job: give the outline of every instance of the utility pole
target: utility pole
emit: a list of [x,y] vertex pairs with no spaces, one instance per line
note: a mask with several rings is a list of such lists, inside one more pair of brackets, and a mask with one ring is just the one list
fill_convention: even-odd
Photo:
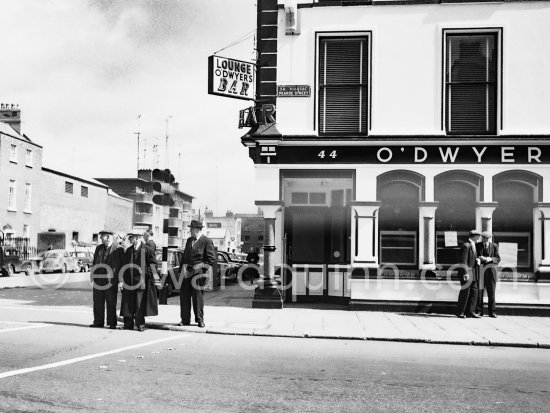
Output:
[[137,119],[138,125],[137,132],[133,133],[137,135],[137,173],[139,177],[140,161],[140,121],[141,115],[138,115]]
[[178,182],[182,183],[181,182],[181,152],[179,152],[178,155]]
[[169,161],[168,142],[168,122],[170,118],[172,118],[171,114],[166,120],[166,135],[165,133],[166,144],[165,151],[166,149],[165,158],[165,169],[169,169]]

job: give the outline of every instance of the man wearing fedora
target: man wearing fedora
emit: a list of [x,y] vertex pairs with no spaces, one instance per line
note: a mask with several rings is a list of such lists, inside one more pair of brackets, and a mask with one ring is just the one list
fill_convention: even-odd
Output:
[[495,293],[498,276],[497,269],[500,258],[498,247],[498,245],[491,242],[492,236],[490,232],[485,231],[481,233],[482,238],[482,242],[477,245],[477,253],[481,262],[480,271],[479,289],[477,307],[476,309],[480,316],[483,316],[483,295],[485,289],[487,291],[488,303],[488,313],[490,317],[495,318],[497,317],[495,311]]
[[93,286],[93,309],[94,319],[90,327],[104,327],[105,321],[105,306],[107,314],[107,323],[111,329],[116,329],[117,321],[116,310],[118,290],[117,292],[119,272],[121,265],[122,256],[124,252],[123,248],[114,239],[114,232],[105,228],[99,233],[102,243],[96,247],[94,254],[92,267],[90,276]]
[[476,244],[479,242],[481,233],[476,230],[471,230],[469,234],[469,240],[462,245],[460,251],[460,259],[458,271],[458,275],[461,286],[456,309],[456,316],[460,318],[481,318],[474,313],[477,305],[478,285],[478,269],[480,261],[478,257]]
[[183,278],[180,290],[180,309],[181,321],[178,325],[182,326],[186,325],[190,325],[191,317],[191,303],[192,303],[195,320],[200,328],[205,327],[204,320],[204,311],[203,292],[206,279],[206,273],[210,271],[216,260],[216,255],[212,240],[202,234],[203,225],[199,221],[193,220],[189,226],[191,234],[186,243],[183,256],[183,264],[181,275]]

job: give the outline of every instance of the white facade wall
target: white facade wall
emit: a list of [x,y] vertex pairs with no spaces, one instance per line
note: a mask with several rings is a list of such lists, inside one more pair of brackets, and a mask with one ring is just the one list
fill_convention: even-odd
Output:
[[546,134],[550,129],[550,52],[550,2],[513,2],[509,3],[482,3],[382,6],[316,7],[299,9],[300,35],[285,35],[285,12],[279,9],[277,84],[312,85],[311,98],[277,98],[277,127],[282,134],[303,135],[314,135],[316,82],[316,32],[372,32],[372,128],[369,135],[444,135],[441,125],[443,71],[443,29],[503,28],[502,62],[503,124],[499,135],[522,134]]

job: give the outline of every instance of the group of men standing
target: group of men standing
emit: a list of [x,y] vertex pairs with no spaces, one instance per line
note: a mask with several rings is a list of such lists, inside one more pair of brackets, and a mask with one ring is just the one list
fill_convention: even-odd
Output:
[[[152,238],[153,234],[149,229],[145,233],[131,232],[126,235],[130,245],[125,249],[115,238],[115,232],[103,229],[100,233],[102,243],[96,247],[90,276],[93,286],[93,306],[94,320],[90,327],[105,327],[105,311],[107,324],[110,329],[117,329],[117,316],[116,312],[118,291],[121,291],[120,313],[124,321],[124,329],[133,330],[136,326],[138,331],[145,331],[145,317],[158,315],[158,302],[154,275],[158,270],[158,263],[156,257],[156,245]],[[202,226],[200,222],[193,220],[189,226],[191,234],[186,243],[181,274],[180,300],[181,320],[180,325],[190,325],[192,303],[196,322],[199,327],[204,327],[204,311],[203,292],[206,279],[206,273],[210,270],[216,259],[215,251],[211,240],[201,233]]]
[[469,234],[469,241],[463,244],[460,250],[460,259],[458,271],[459,280],[461,285],[456,311],[457,318],[480,318],[483,314],[483,300],[484,290],[487,290],[488,304],[488,315],[493,318],[497,317],[496,313],[495,294],[498,277],[497,269],[500,258],[498,249],[498,245],[492,242],[492,234],[489,232],[480,232],[476,230],[472,230]]

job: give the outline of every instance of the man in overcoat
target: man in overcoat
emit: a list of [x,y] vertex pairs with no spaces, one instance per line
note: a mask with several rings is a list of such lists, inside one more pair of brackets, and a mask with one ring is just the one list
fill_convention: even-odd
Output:
[[460,318],[481,318],[475,314],[475,309],[477,304],[478,286],[478,272],[479,262],[476,245],[480,238],[481,233],[475,229],[469,232],[469,240],[462,245],[460,251],[460,265],[457,272],[461,286],[456,309],[456,315]]
[[209,238],[202,233],[203,225],[198,221],[192,220],[190,226],[191,237],[187,239],[184,251],[182,271],[180,275],[183,279],[180,289],[180,308],[181,322],[177,325],[190,325],[191,317],[191,303],[192,303],[195,320],[200,328],[205,327],[204,320],[204,307],[203,294],[206,278],[206,273],[210,271],[216,260],[216,255],[213,243]]
[[483,294],[485,289],[487,291],[488,303],[488,313],[491,318],[496,318],[495,305],[495,295],[496,285],[498,278],[498,273],[497,268],[500,261],[499,249],[497,244],[491,242],[492,236],[491,232],[484,232],[481,234],[482,238],[482,242],[477,244],[477,253],[481,262],[480,271],[479,290],[477,307],[477,311],[483,317]]
[[156,268],[157,263],[154,251],[142,244],[141,239],[141,234],[132,232],[127,235],[131,244],[125,252],[124,264],[121,270],[122,280],[121,288],[122,294],[122,299],[120,313],[124,320],[124,329],[133,330],[135,325],[138,331],[145,331],[145,316],[158,316],[158,304],[156,290],[154,283],[153,272],[153,268]]
[[111,329],[116,329],[117,321],[116,310],[119,278],[119,273],[122,257],[124,250],[117,242],[114,242],[114,232],[110,230],[106,229],[99,233],[102,243],[96,247],[94,254],[90,277],[93,287],[93,307],[94,319],[90,327],[104,327],[105,321],[105,306],[107,314],[107,323]]

